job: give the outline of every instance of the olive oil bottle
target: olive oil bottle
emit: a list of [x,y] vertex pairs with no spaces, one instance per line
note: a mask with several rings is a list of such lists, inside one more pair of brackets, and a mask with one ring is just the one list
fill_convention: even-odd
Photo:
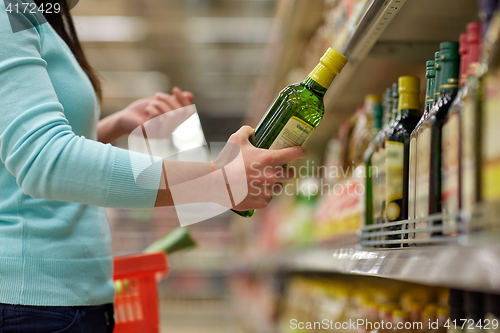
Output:
[[[451,105],[457,94],[458,88],[459,66],[460,59],[457,42],[445,42],[440,45],[441,68],[439,76],[439,98],[432,108],[429,115],[422,125],[422,131],[417,140],[417,147],[421,145],[423,154],[416,159],[423,158],[430,163],[424,171],[429,174],[424,178],[429,180],[422,185],[423,197],[426,202],[424,214],[428,215],[441,212],[441,146],[442,128]],[[432,225],[440,224],[440,221],[436,221]]]
[[422,136],[423,130],[423,124],[430,114],[439,97],[439,84],[441,68],[441,55],[439,51],[435,53],[435,79],[434,90],[432,93],[432,103],[430,106],[429,113],[421,124],[416,128],[417,142],[417,162],[416,183],[415,212],[415,218],[423,218],[427,217],[429,213],[428,200],[428,192],[425,188],[428,186],[430,174],[428,170],[430,163],[430,156],[426,150],[430,144],[430,138],[427,134]]
[[433,104],[434,100],[433,98],[435,81],[435,60],[426,61],[426,70],[427,86],[425,100],[425,105],[423,114],[410,136],[410,145],[409,168],[408,202],[408,219],[414,219],[416,216],[415,212],[416,198],[416,183],[418,178],[417,165],[418,167],[417,156],[417,142],[418,132],[422,124],[426,119]]
[[382,199],[385,195],[383,189],[385,186],[385,180],[382,179],[382,174],[385,173],[385,154],[382,148],[385,141],[385,131],[388,127],[392,118],[392,95],[391,97],[392,90],[391,88],[387,88],[383,96],[383,101],[382,105],[383,109],[383,121],[382,128],[376,136],[374,140],[374,151],[372,157],[372,163],[373,169],[372,180],[373,194],[372,198],[373,206],[373,223],[378,224],[382,223]]
[[490,218],[496,219],[500,211],[500,144],[498,138],[498,129],[500,125],[500,16],[500,12],[497,11],[489,25],[489,30],[486,32],[484,44],[482,74],[480,78],[482,85],[480,88],[480,99],[482,96],[482,106],[480,112],[481,129],[480,138],[480,152],[481,156],[480,163],[480,199]]
[[373,119],[372,136],[372,140],[364,156],[366,184],[365,185],[365,218],[364,225],[373,225],[373,212],[374,180],[374,176],[376,176],[376,170],[373,166],[373,157],[375,149],[375,140],[382,127],[382,119],[383,115],[382,110],[381,99],[379,95],[367,95],[365,101],[365,112],[371,114]]
[[419,101],[420,87],[420,81],[418,77],[410,76],[401,76],[398,81],[399,98],[398,115],[394,124],[392,133],[387,136],[386,143],[386,214],[389,222],[402,220],[408,218],[408,191],[410,136],[420,118],[420,105]]
[[391,121],[384,131],[382,138],[382,147],[383,159],[380,172],[381,170],[382,178],[381,176],[382,188],[381,194],[382,202],[381,206],[382,218],[382,222],[387,222],[388,220],[386,208],[387,208],[387,201],[386,203],[387,195],[387,161],[389,157],[389,153],[387,147],[388,138],[392,135],[395,129],[396,122],[398,115],[399,94],[398,87],[398,82],[392,84],[391,99],[392,97],[392,116]]
[[[323,98],[335,77],[339,74],[347,62],[346,57],[333,49],[329,48],[318,64],[303,82],[290,85],[283,89],[268,110],[257,126],[254,133],[250,139],[251,143],[258,148],[271,149],[275,150],[295,146],[302,146],[315,128],[319,125],[324,113],[324,105]],[[254,210],[241,212],[232,210],[243,217],[252,217]]]
[[[442,131],[442,193],[441,197],[443,214],[445,215],[445,234],[450,235],[456,235],[458,231],[456,229],[457,216],[462,206],[462,189],[461,162],[463,158],[464,147],[462,139],[470,133],[467,130],[463,131],[464,121],[474,121],[472,120],[463,118],[463,111],[468,99],[470,99],[470,88],[471,82],[468,78],[474,70],[469,68],[475,68],[479,60],[479,45],[481,30],[481,26],[479,22],[472,22],[467,25],[467,33],[460,36],[460,53],[461,57],[459,85],[460,89],[448,112],[447,118]],[[475,194],[474,186],[469,186],[466,191],[472,191],[471,194]],[[466,150],[470,150],[469,146]]]

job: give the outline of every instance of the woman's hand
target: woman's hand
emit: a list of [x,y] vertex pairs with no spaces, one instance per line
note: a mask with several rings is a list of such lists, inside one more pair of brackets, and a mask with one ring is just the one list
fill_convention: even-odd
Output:
[[[256,148],[250,143],[249,138],[254,131],[250,126],[243,126],[240,130],[231,136],[227,144],[212,164],[164,160],[161,184],[154,207],[169,206],[175,205],[169,184],[181,184],[197,179],[197,186],[185,186],[181,190],[175,189],[175,204],[200,203],[212,202],[241,211],[253,209],[261,209],[267,207],[272,198],[273,192],[277,191],[276,186],[280,188],[281,182],[294,178],[293,168],[282,167],[289,162],[306,158],[306,150],[302,147],[293,147],[277,150],[269,150]],[[220,187],[220,173],[214,171],[223,169],[226,182],[227,192]],[[229,203],[227,199],[228,193],[231,198]],[[238,156],[241,151],[242,161]]]
[[[273,197],[273,193],[280,192],[281,183],[294,178],[294,169],[283,166],[293,161],[302,159],[306,157],[307,151],[302,147],[293,147],[277,150],[270,150],[257,148],[252,145],[249,140],[250,136],[254,133],[254,129],[248,126],[243,126],[240,130],[235,133],[229,138],[228,142],[239,146],[243,158],[247,181],[245,185],[248,189],[248,193],[245,199],[231,208],[241,211],[253,209],[262,209],[268,206]],[[231,162],[225,168],[226,173],[231,174]],[[217,159],[214,163],[216,168],[223,166]],[[241,178],[236,175],[235,177],[228,176],[229,179],[237,179]],[[237,184],[231,183],[232,192],[234,193],[234,188]],[[240,168],[235,171],[239,172]]]
[[136,128],[151,119],[170,111],[178,109],[192,104],[193,95],[191,92],[183,91],[175,87],[171,94],[163,93],[158,93],[153,97],[141,99],[136,101],[128,106],[124,109],[109,116],[101,120],[98,125],[98,141],[105,143],[110,143],[122,136],[130,134]]

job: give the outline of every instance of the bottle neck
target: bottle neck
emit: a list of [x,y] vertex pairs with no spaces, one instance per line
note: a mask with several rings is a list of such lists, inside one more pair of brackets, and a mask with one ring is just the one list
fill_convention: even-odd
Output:
[[453,95],[458,89],[459,67],[459,59],[451,59],[453,60],[442,61],[441,66],[439,89],[440,94],[446,93],[447,96],[449,90]]
[[425,101],[426,109],[432,105],[434,101],[434,96],[433,96],[435,88],[435,77],[429,77],[427,81],[427,85],[426,96]]
[[419,95],[415,93],[400,92],[399,100],[399,104],[398,115],[400,117],[419,117],[419,110],[420,106],[419,99]]
[[330,86],[336,76],[336,75],[331,69],[326,66],[321,62],[311,71],[311,72],[308,77],[312,79],[315,83],[319,85],[325,89],[325,93]]
[[435,71],[435,79],[433,93],[433,101],[434,103],[438,100],[440,91],[439,89],[441,76],[441,69],[440,62],[437,62],[436,60]]
[[399,109],[398,104],[399,106],[399,97],[397,98],[393,98],[392,109],[392,116],[391,121],[395,121],[398,115]]
[[306,88],[312,91],[317,95],[322,98],[323,98],[327,91],[327,88],[324,87],[309,76],[301,83],[306,87]]

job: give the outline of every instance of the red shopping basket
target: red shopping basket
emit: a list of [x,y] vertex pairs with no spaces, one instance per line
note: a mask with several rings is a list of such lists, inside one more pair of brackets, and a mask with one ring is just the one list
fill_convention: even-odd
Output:
[[159,333],[159,315],[157,282],[168,273],[169,268],[166,252],[158,252],[160,253],[142,254],[138,254],[114,258],[114,269],[113,278],[115,282],[116,289],[115,296],[115,328],[114,333]]

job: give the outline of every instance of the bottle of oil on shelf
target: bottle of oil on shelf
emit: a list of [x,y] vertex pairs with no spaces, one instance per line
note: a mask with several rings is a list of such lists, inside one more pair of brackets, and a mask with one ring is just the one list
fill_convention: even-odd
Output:
[[[448,112],[447,118],[442,131],[442,193],[441,197],[442,205],[442,210],[445,216],[444,225],[445,234],[450,235],[454,235],[459,234],[456,225],[459,211],[461,207],[462,179],[461,174],[461,164],[463,148],[462,141],[462,136],[469,133],[462,133],[463,124],[464,120],[462,115],[467,99],[469,99],[470,84],[467,83],[468,79],[469,67],[477,65],[479,54],[479,44],[481,29],[480,22],[474,22],[467,25],[467,33],[460,36],[460,53],[461,57],[459,85],[460,89]],[[475,191],[471,187],[470,191]]]
[[389,222],[402,220],[408,218],[408,189],[409,167],[409,152],[410,136],[420,118],[420,105],[419,101],[420,87],[420,82],[419,78],[411,76],[403,76],[398,79],[399,93],[398,114],[393,126],[393,131],[386,136],[386,214]]
[[[420,81],[417,77],[409,76],[401,76],[398,81],[399,100],[398,105],[398,115],[392,127],[393,130],[387,133],[386,140],[386,215],[389,222],[403,220],[408,218],[408,196],[409,164],[410,136],[420,118],[420,105],[419,101],[420,89]],[[401,230],[401,226],[395,226],[387,230],[394,231]],[[401,239],[401,235],[387,237],[391,240]],[[398,247],[396,244],[390,247]]]
[[472,23],[468,27],[467,37],[468,43],[468,70],[467,74],[468,78],[466,83],[467,91],[463,98],[463,106],[461,112],[461,125],[460,134],[461,142],[460,189],[460,196],[461,206],[464,211],[471,214],[476,210],[476,204],[480,199],[480,191],[479,187],[480,183],[479,165],[480,159],[480,114],[482,94],[480,73],[485,71],[485,66],[479,64],[481,49],[481,25],[477,23]]
[[500,126],[500,12],[497,12],[489,25],[489,29],[485,36],[483,57],[484,56],[482,72],[484,73],[480,79],[483,83],[482,91],[484,95],[481,112],[481,146],[480,144],[481,158],[480,165],[481,169],[480,198],[484,203],[489,213],[496,218],[499,212],[500,192],[500,145],[498,137],[498,130]]
[[374,224],[382,223],[382,201],[385,196],[384,187],[385,189],[385,153],[383,149],[385,142],[385,131],[387,130],[392,118],[392,88],[387,88],[383,96],[383,124],[382,128],[374,139],[374,152],[372,158],[372,163],[374,171],[373,178],[373,218]]
[[380,96],[371,94],[366,96],[365,101],[365,112],[372,114],[373,121],[372,134],[372,140],[366,152],[364,157],[366,177],[365,200],[365,225],[369,225],[373,224],[373,181],[376,171],[373,167],[373,156],[375,149],[375,139],[382,127],[382,109]]
[[386,207],[387,191],[387,164],[388,154],[387,145],[388,137],[391,136],[395,129],[396,119],[398,115],[398,106],[399,100],[398,83],[393,83],[392,86],[391,96],[392,100],[392,114],[391,121],[388,125],[384,131],[382,135],[382,145],[381,150],[383,159],[381,165],[381,169],[378,171],[381,172],[381,185],[382,189],[381,194],[381,206],[382,222],[387,221]]
[[416,216],[415,214],[416,196],[416,183],[418,178],[417,169],[418,162],[417,161],[417,138],[419,129],[427,117],[434,101],[433,97],[435,82],[435,64],[434,60],[426,61],[426,69],[427,87],[426,91],[424,112],[417,125],[410,135],[410,146],[409,169],[408,204],[408,218],[413,220]]
[[[319,124],[324,114],[324,105],[323,98],[334,79],[341,71],[347,62],[346,57],[333,49],[329,48],[318,64],[303,82],[290,85],[283,89],[266,113],[257,126],[250,140],[255,147],[267,149],[280,149],[295,146],[301,146]],[[241,212],[232,210],[240,216],[249,217],[254,214],[254,210]]]
[[[418,185],[421,197],[425,203],[420,211],[420,216],[424,217],[441,211],[441,131],[452,102],[455,99],[458,89],[459,66],[460,58],[458,51],[458,43],[454,42],[445,42],[440,44],[440,56],[441,60],[440,64],[439,83],[439,98],[433,106],[429,115],[422,125],[422,132],[418,134],[417,142],[417,146],[422,154],[417,156],[418,161],[421,157],[424,162],[429,162],[426,167],[422,165],[423,179],[427,180]],[[441,223],[439,220],[429,225],[437,225]]]

